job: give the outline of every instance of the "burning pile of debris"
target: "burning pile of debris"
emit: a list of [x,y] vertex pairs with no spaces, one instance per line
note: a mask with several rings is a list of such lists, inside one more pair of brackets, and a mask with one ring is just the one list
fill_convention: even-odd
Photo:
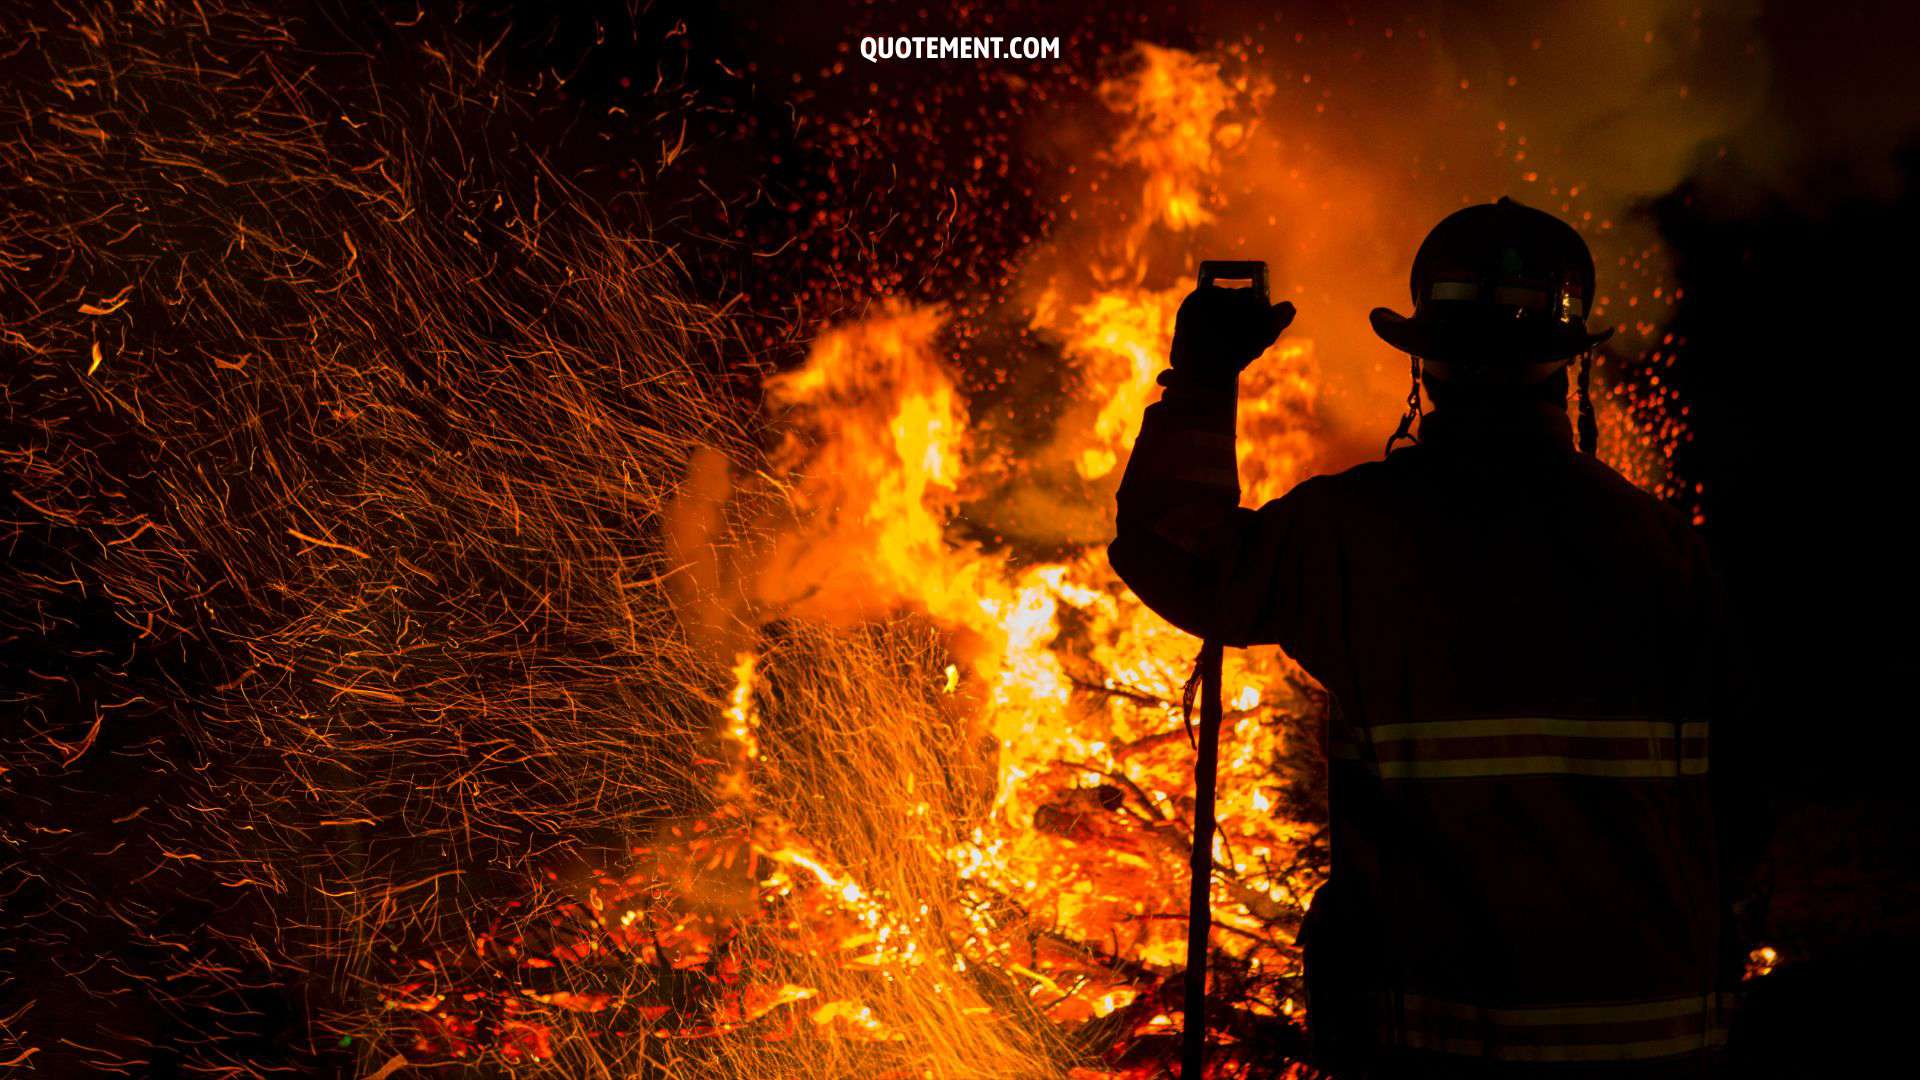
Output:
[[[21,723],[0,750],[19,823],[7,830],[13,986],[31,1005],[0,1024],[0,1056],[136,1073],[162,1062],[239,1070],[282,1056],[356,1055],[370,1069],[454,1062],[589,1074],[791,1076],[1148,1075],[1177,1036],[1192,754],[1177,707],[1196,643],[1146,613],[1105,566],[1106,509],[1165,349],[1195,243],[1234,222],[1225,164],[1250,148],[1275,84],[1242,63],[1143,46],[1094,82],[1101,141],[1077,183],[1104,208],[1024,255],[991,313],[899,297],[818,328],[795,366],[753,356],[734,313],[692,302],[677,252],[621,226],[525,142],[544,106],[490,71],[488,49],[428,28],[376,27],[361,37],[240,6],[59,12],[15,40],[34,90],[0,106],[10,204],[0,214],[5,322],[9,573],[0,602]],[[1276,650],[1232,657],[1214,888],[1221,1067],[1238,1076],[1297,1071],[1298,925],[1323,869],[1319,692]],[[1250,371],[1240,440],[1249,497],[1272,498],[1329,460],[1315,341],[1302,333]],[[1071,400],[1017,434],[970,401],[972,341],[991,317],[1038,342]],[[104,1003],[116,1035],[71,1040],[71,1012]]]
[[[526,1058],[642,1054],[669,1067],[746,1074],[1020,1074],[1064,1068],[1154,1068],[1179,1024],[1171,991],[1182,959],[1191,754],[1176,708],[1194,643],[1147,614],[1110,574],[1099,544],[1077,544],[1051,557],[965,535],[956,526],[1000,448],[975,443],[959,381],[941,357],[942,311],[896,303],[819,335],[803,365],[765,380],[767,460],[745,461],[712,447],[693,454],[664,515],[661,584],[704,670],[715,740],[704,762],[712,805],[661,824],[620,857],[544,883],[538,920],[518,915],[480,945],[438,957],[389,1000],[422,1016],[410,1053],[426,1059],[496,1051]],[[1218,852],[1222,979],[1238,1009],[1222,1025],[1245,1038],[1257,1029],[1275,1071],[1298,1007],[1295,932],[1319,876],[1317,696],[1280,655],[1236,659],[1227,796]],[[1021,478],[1111,482],[1156,372],[1179,290],[1069,281],[1041,309],[1086,384],[1112,389],[1058,428],[1048,460]],[[1150,137],[1188,144],[1147,210],[1200,200],[1227,94],[1166,93],[1168,78],[1218,84],[1217,69],[1177,53],[1150,53],[1139,74],[1109,89],[1141,154]],[[1262,369],[1265,409],[1248,410],[1250,470],[1274,495],[1298,478],[1310,448],[1314,376],[1309,345],[1298,345]]]

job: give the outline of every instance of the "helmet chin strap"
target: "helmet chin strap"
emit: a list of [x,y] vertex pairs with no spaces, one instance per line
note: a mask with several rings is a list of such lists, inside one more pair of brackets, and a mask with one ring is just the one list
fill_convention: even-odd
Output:
[[1596,415],[1590,392],[1590,381],[1593,356],[1591,348],[1581,354],[1577,377],[1578,421],[1578,438],[1579,448],[1582,453],[1592,456],[1596,454],[1598,436]]
[[1396,429],[1387,442],[1383,456],[1390,455],[1397,443],[1404,441],[1417,444],[1419,439],[1412,431],[1413,422],[1422,416],[1421,380],[1422,368],[1422,359],[1416,355],[1411,357],[1411,387],[1406,401],[1407,410],[1400,420]]
[[[1578,423],[1577,427],[1578,447],[1581,453],[1593,457],[1597,452],[1598,433],[1596,412],[1591,395],[1591,376],[1594,350],[1590,348],[1579,355],[1576,379]],[[1419,439],[1413,428],[1414,422],[1424,416],[1421,389],[1423,359],[1416,355],[1410,357],[1411,386],[1406,401],[1406,410],[1386,445],[1382,456],[1390,455],[1397,444],[1403,441],[1418,445]]]

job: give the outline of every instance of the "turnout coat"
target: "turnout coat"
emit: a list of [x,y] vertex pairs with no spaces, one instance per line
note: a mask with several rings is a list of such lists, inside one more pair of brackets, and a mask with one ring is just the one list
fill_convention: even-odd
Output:
[[1306,930],[1310,1024],[1324,1062],[1363,1075],[1705,1075],[1724,1037],[1733,944],[1721,892],[1716,748],[1727,725],[1736,725],[1722,601],[1700,537],[1681,517],[1594,458],[1574,452],[1565,414],[1528,405],[1478,414],[1446,406],[1423,420],[1420,444],[1338,474],[1312,478],[1257,510],[1239,507],[1232,388],[1175,384],[1147,413],[1119,493],[1112,567],[1149,606],[1182,629],[1236,646],[1277,643],[1332,695],[1325,745],[1330,767],[1331,879],[1315,899]]

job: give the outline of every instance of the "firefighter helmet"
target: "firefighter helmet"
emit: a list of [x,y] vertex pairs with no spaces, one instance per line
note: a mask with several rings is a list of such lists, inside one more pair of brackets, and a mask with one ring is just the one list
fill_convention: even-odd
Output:
[[1409,318],[1383,307],[1372,310],[1370,320],[1377,334],[1394,347],[1427,361],[1446,365],[1453,377],[1501,379],[1543,377],[1612,336],[1611,328],[1591,334],[1584,323],[1595,292],[1595,269],[1587,244],[1573,228],[1552,215],[1503,197],[1494,203],[1471,206],[1448,215],[1426,236],[1415,257],[1410,281],[1415,313]]

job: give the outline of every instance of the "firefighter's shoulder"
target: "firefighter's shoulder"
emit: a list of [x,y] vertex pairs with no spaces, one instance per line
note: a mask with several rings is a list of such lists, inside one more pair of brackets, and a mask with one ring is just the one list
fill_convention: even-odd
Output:
[[1588,455],[1576,455],[1574,459],[1576,474],[1591,497],[1607,502],[1615,512],[1631,514],[1645,518],[1650,525],[1682,544],[1690,544],[1697,534],[1689,517],[1677,504],[1636,484],[1622,473],[1602,460]]

